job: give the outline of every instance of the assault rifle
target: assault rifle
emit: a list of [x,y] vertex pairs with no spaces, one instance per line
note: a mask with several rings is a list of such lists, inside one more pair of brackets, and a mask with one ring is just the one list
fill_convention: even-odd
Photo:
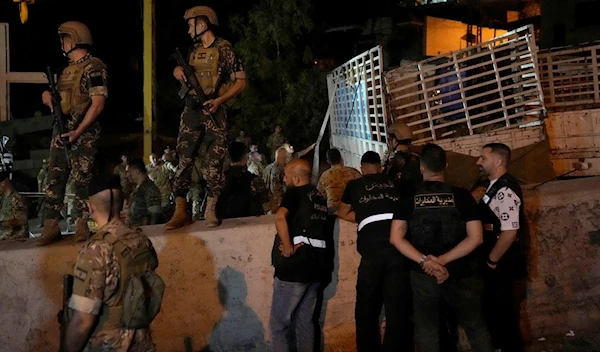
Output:
[[59,94],[56,88],[56,84],[53,73],[50,66],[48,66],[46,71],[46,75],[48,80],[52,97],[52,106],[53,104],[52,114],[54,118],[54,122],[58,129],[59,137],[62,141],[64,148],[68,167],[71,168],[69,153],[71,148],[68,142],[68,138],[61,137],[64,133],[68,132],[65,127],[63,118],[63,114],[60,103],[61,99]]
[[177,65],[182,67],[187,81],[181,81],[181,88],[178,93],[179,97],[183,100],[192,89],[196,93],[188,95],[201,107],[203,111],[207,113],[215,126],[220,127],[217,123],[212,113],[211,114],[203,104],[208,100],[201,87],[198,81],[193,68],[185,60],[178,47],[176,47],[173,57],[177,63]]
[[68,328],[68,301],[72,294],[72,290],[74,277],[66,273],[63,277],[63,286],[62,307],[57,316],[60,327],[60,333],[59,352],[63,352],[66,351],[65,345],[67,326]]

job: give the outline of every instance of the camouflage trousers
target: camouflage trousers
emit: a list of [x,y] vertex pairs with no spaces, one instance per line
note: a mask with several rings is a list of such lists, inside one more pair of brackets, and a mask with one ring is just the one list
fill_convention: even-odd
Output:
[[225,178],[223,172],[224,161],[227,153],[228,133],[226,119],[226,111],[223,106],[213,115],[219,126],[215,126],[210,117],[203,114],[200,110],[193,107],[191,103],[187,103],[181,116],[179,132],[177,143],[177,151],[179,162],[173,184],[173,189],[175,196],[185,198],[191,186],[191,178],[194,165],[194,158],[198,157],[198,151],[201,144],[206,143],[207,154],[203,159],[207,161],[203,163],[200,171],[207,183],[207,191],[209,196],[216,197],[220,194],[225,184]]
[[74,207],[71,214],[73,219],[80,217],[88,212],[86,201],[87,199],[87,188],[92,176],[93,166],[97,150],[97,142],[99,134],[99,125],[93,125],[71,145],[71,149],[69,155],[71,165],[71,169],[69,169],[64,148],[58,140],[58,134],[57,127],[55,126],[51,143],[49,160],[48,181],[46,192],[46,198],[45,219],[58,219],[60,215],[60,210],[63,209],[66,187],[69,176],[72,172],[74,194],[75,192]]

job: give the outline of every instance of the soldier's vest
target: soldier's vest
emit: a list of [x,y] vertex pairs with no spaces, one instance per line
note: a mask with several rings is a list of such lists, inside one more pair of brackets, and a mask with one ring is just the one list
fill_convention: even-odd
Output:
[[435,255],[440,255],[452,249],[466,237],[466,224],[461,219],[460,213],[456,207],[455,197],[452,191],[452,186],[448,184],[439,182],[426,182],[418,187],[414,199],[414,212],[409,224],[409,231],[411,235],[411,241],[415,247],[422,252]]
[[[110,330],[122,328],[127,329],[147,329],[154,318],[159,313],[165,286],[164,282],[150,266],[156,254],[150,247],[132,248],[124,244],[117,236],[105,231],[99,231],[91,237],[89,241],[104,240],[111,244],[120,269],[120,278],[117,288],[115,304],[111,307],[104,305],[101,310],[97,325],[94,332]],[[75,280],[72,293],[83,295],[87,285],[87,281]]]
[[218,66],[219,60],[225,58],[220,58],[219,47],[223,45],[231,45],[226,41],[218,37],[213,44],[209,48],[205,48],[200,45],[193,49],[189,58],[189,64],[194,68],[197,79],[205,95],[209,98],[214,98],[222,95],[231,88],[235,80],[231,77],[221,77],[218,73]]
[[71,64],[64,69],[61,74],[58,81],[57,88],[60,94],[61,102],[61,108],[64,114],[80,117],[82,116],[91,104],[91,99],[88,93],[81,91],[81,80],[83,76],[85,67],[93,63],[104,65],[100,59],[90,56],[89,58],[78,63]]

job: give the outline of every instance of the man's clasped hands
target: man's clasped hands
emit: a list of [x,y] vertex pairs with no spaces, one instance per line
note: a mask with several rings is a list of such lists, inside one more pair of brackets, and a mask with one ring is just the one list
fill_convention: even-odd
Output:
[[445,264],[440,258],[431,255],[427,255],[425,259],[421,266],[425,273],[436,278],[438,284],[443,283],[449,276],[448,270],[446,269]]

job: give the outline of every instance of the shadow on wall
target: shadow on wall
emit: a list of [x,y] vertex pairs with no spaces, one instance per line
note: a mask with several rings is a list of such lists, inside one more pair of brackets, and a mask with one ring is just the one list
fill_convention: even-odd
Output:
[[242,273],[228,266],[220,271],[218,282],[218,294],[221,305],[225,308],[225,312],[223,316],[215,325],[209,339],[209,345],[201,351],[206,352],[233,352],[240,351],[271,352],[272,348],[267,343],[264,339],[265,333],[265,328],[255,312],[246,304],[247,294],[247,285],[243,273]]

